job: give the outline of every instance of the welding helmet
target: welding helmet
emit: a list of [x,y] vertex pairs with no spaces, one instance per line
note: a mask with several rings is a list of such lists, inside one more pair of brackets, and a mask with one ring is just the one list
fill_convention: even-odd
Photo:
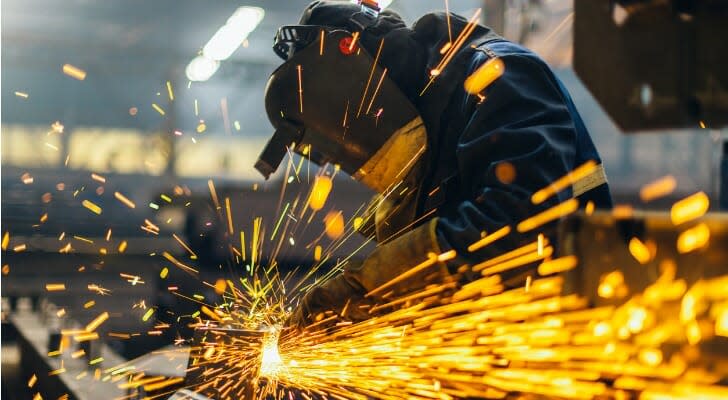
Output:
[[352,5],[359,8],[348,17],[348,30],[340,26],[308,25],[283,26],[279,29],[274,41],[274,52],[286,61],[271,74],[265,92],[265,107],[275,132],[261,154],[255,166],[267,179],[278,168],[289,148],[318,164],[334,163],[344,171],[371,188],[380,191],[405,176],[426,149],[427,137],[423,121],[414,105],[387,73],[372,54],[359,44],[361,35],[377,21],[379,11],[375,4]]

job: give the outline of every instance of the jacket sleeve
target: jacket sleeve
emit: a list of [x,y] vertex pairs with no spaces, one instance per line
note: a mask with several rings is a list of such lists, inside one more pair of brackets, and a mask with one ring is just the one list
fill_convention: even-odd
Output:
[[[453,249],[457,251],[459,264],[479,261],[496,256],[534,239],[542,229],[523,236],[516,233],[516,225],[522,220],[571,197],[571,189],[565,190],[537,207],[530,202],[532,194],[573,170],[577,135],[571,115],[553,74],[540,60],[525,54],[501,56],[505,66],[505,73],[486,89],[482,101],[469,95],[463,104],[467,115],[471,115],[458,140],[456,152],[458,176],[465,200],[455,204],[450,204],[440,210],[437,230],[438,240],[443,251]],[[497,241],[474,254],[468,251],[468,246],[480,239],[483,232],[491,233],[507,225],[511,226],[511,235]]]

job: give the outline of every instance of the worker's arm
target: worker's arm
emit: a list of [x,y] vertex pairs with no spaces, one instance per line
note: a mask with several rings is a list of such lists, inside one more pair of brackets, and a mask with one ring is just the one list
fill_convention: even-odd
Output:
[[[571,197],[571,190],[566,190],[537,206],[530,201],[532,195],[575,168],[575,152],[579,138],[565,99],[551,73],[540,61],[529,55],[510,55],[501,58],[505,65],[505,73],[484,91],[485,99],[478,103],[477,98],[471,97],[465,106],[474,111],[459,139],[457,153],[459,181],[466,199],[458,204],[441,206],[437,229],[438,239],[443,250],[455,250],[459,256],[451,265],[451,270],[464,262],[475,262],[501,254],[533,239],[532,235],[512,234],[493,243],[475,254],[470,254],[467,247],[482,238],[482,232],[491,233],[510,225],[514,233],[520,221]],[[497,176],[499,168],[502,172],[515,171],[515,176],[510,183],[507,176]],[[485,60],[484,54],[478,61]]]
[[301,328],[323,321],[322,327],[329,326],[342,320],[353,321],[365,320],[372,316],[370,310],[373,305],[382,304],[401,295],[424,287],[430,283],[443,283],[450,276],[444,264],[435,260],[440,251],[436,233],[437,219],[435,218],[389,242],[379,246],[362,262],[351,262],[344,266],[343,272],[326,282],[311,289],[301,300],[286,324]]

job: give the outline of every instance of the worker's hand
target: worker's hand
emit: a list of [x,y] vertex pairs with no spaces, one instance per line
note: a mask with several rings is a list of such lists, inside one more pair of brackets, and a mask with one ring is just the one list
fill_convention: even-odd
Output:
[[350,262],[347,270],[322,284],[314,287],[302,298],[298,306],[288,318],[283,327],[293,329],[303,329],[307,327],[318,328],[324,328],[332,326],[338,322],[345,321],[357,322],[370,318],[367,309],[373,303],[365,297],[367,291],[346,271],[358,271],[361,267],[361,262]]
[[[302,329],[309,326],[313,329],[329,327],[340,321],[358,322],[373,317],[370,311],[372,306],[388,302],[393,299],[420,289],[431,283],[442,283],[451,277],[445,265],[440,262],[424,262],[440,253],[435,231],[437,220],[433,220],[414,229],[388,243],[381,245],[363,262],[349,263],[341,274],[314,288],[305,295],[286,323],[286,327]],[[411,269],[418,266],[416,273]]]

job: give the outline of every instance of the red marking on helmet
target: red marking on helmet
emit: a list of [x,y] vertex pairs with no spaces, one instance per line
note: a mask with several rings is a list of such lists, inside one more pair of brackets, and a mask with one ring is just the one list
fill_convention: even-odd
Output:
[[358,4],[362,5],[378,10],[380,10],[380,8],[377,0],[360,0]]
[[341,39],[339,43],[339,49],[342,54],[346,55],[350,55],[355,53],[358,49],[357,43],[353,43],[354,38],[346,36],[348,37],[346,37]]

